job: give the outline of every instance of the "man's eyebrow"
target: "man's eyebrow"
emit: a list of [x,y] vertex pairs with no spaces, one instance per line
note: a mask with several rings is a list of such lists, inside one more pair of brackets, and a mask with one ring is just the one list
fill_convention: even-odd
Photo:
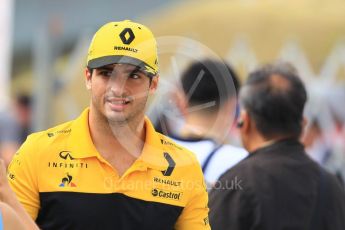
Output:
[[136,67],[133,69],[128,71],[132,73],[142,72],[143,73],[140,68],[141,67],[136,66],[138,67]]
[[128,73],[133,74],[137,74],[137,73],[146,75],[147,74],[143,71],[142,71],[140,67],[134,67],[136,68],[127,71]]
[[[139,73],[145,74],[146,73],[142,71],[139,66],[135,66],[134,68],[129,68],[124,70],[124,72],[132,74]],[[114,68],[117,68],[113,66],[103,66],[96,69],[99,71],[105,70],[110,71],[114,71]]]

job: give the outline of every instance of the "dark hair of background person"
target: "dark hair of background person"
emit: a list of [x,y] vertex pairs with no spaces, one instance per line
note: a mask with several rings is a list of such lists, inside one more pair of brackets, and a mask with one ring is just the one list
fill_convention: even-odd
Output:
[[19,94],[21,95],[17,95],[16,100],[19,105],[29,108],[31,107],[31,97],[27,95],[23,94]]
[[206,111],[212,112],[217,110],[226,100],[236,95],[239,88],[239,83],[238,78],[236,74],[232,68],[228,65],[221,61],[216,60],[206,59],[206,60],[194,62],[184,71],[181,77],[181,83],[183,90],[184,94],[187,95],[188,99],[189,106],[196,106],[212,102],[214,102],[213,106],[208,107]]
[[240,103],[254,121],[259,132],[266,138],[271,138],[280,135],[285,136],[298,137],[301,135],[303,123],[303,112],[307,97],[307,93],[304,85],[294,67],[288,63],[282,62],[277,62],[277,63],[266,65],[249,74],[249,76],[240,93]]

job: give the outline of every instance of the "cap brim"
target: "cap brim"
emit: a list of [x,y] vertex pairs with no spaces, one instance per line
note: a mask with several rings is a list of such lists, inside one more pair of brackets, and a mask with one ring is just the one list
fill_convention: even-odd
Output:
[[[96,68],[100,68],[100,67],[112,64],[130,64],[136,66],[138,66],[140,70],[151,76],[155,75],[157,73],[152,72],[153,68],[148,65],[144,62],[136,58],[120,55],[114,55],[112,56],[106,56],[97,58],[89,61],[87,66],[92,69]],[[147,67],[151,68],[151,70],[147,68]]]

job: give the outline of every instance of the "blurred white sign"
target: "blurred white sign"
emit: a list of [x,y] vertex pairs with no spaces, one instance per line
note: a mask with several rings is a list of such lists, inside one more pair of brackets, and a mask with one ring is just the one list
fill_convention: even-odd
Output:
[[10,76],[11,73],[12,41],[13,12],[14,0],[1,0],[0,9],[0,45],[1,49],[0,56],[0,110],[4,108],[7,104],[9,100]]

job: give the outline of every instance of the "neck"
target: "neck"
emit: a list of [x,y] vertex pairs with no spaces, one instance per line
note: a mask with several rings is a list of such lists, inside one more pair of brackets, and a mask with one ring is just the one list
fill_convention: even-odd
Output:
[[[185,116],[185,124],[181,130],[180,135],[185,138],[196,137],[196,138],[211,139],[219,143],[223,143],[227,135],[227,130],[224,124],[224,120],[217,116],[217,113],[197,114],[191,113]],[[219,127],[219,123],[223,123],[221,128]]]
[[[98,151],[103,157],[107,157],[108,154],[125,153],[129,154],[137,158],[140,156],[145,140],[145,135],[144,118],[138,119],[134,119],[128,122],[109,122],[103,115],[99,114],[94,110],[90,108],[89,119],[89,125],[90,129],[91,137],[95,146]],[[115,150],[117,151],[110,151]]]
[[279,141],[291,137],[289,136],[278,136],[270,138],[266,138],[260,135],[255,136],[257,137],[251,137],[251,142],[248,146],[247,148],[248,152],[253,152],[258,149],[271,145],[274,143]]

